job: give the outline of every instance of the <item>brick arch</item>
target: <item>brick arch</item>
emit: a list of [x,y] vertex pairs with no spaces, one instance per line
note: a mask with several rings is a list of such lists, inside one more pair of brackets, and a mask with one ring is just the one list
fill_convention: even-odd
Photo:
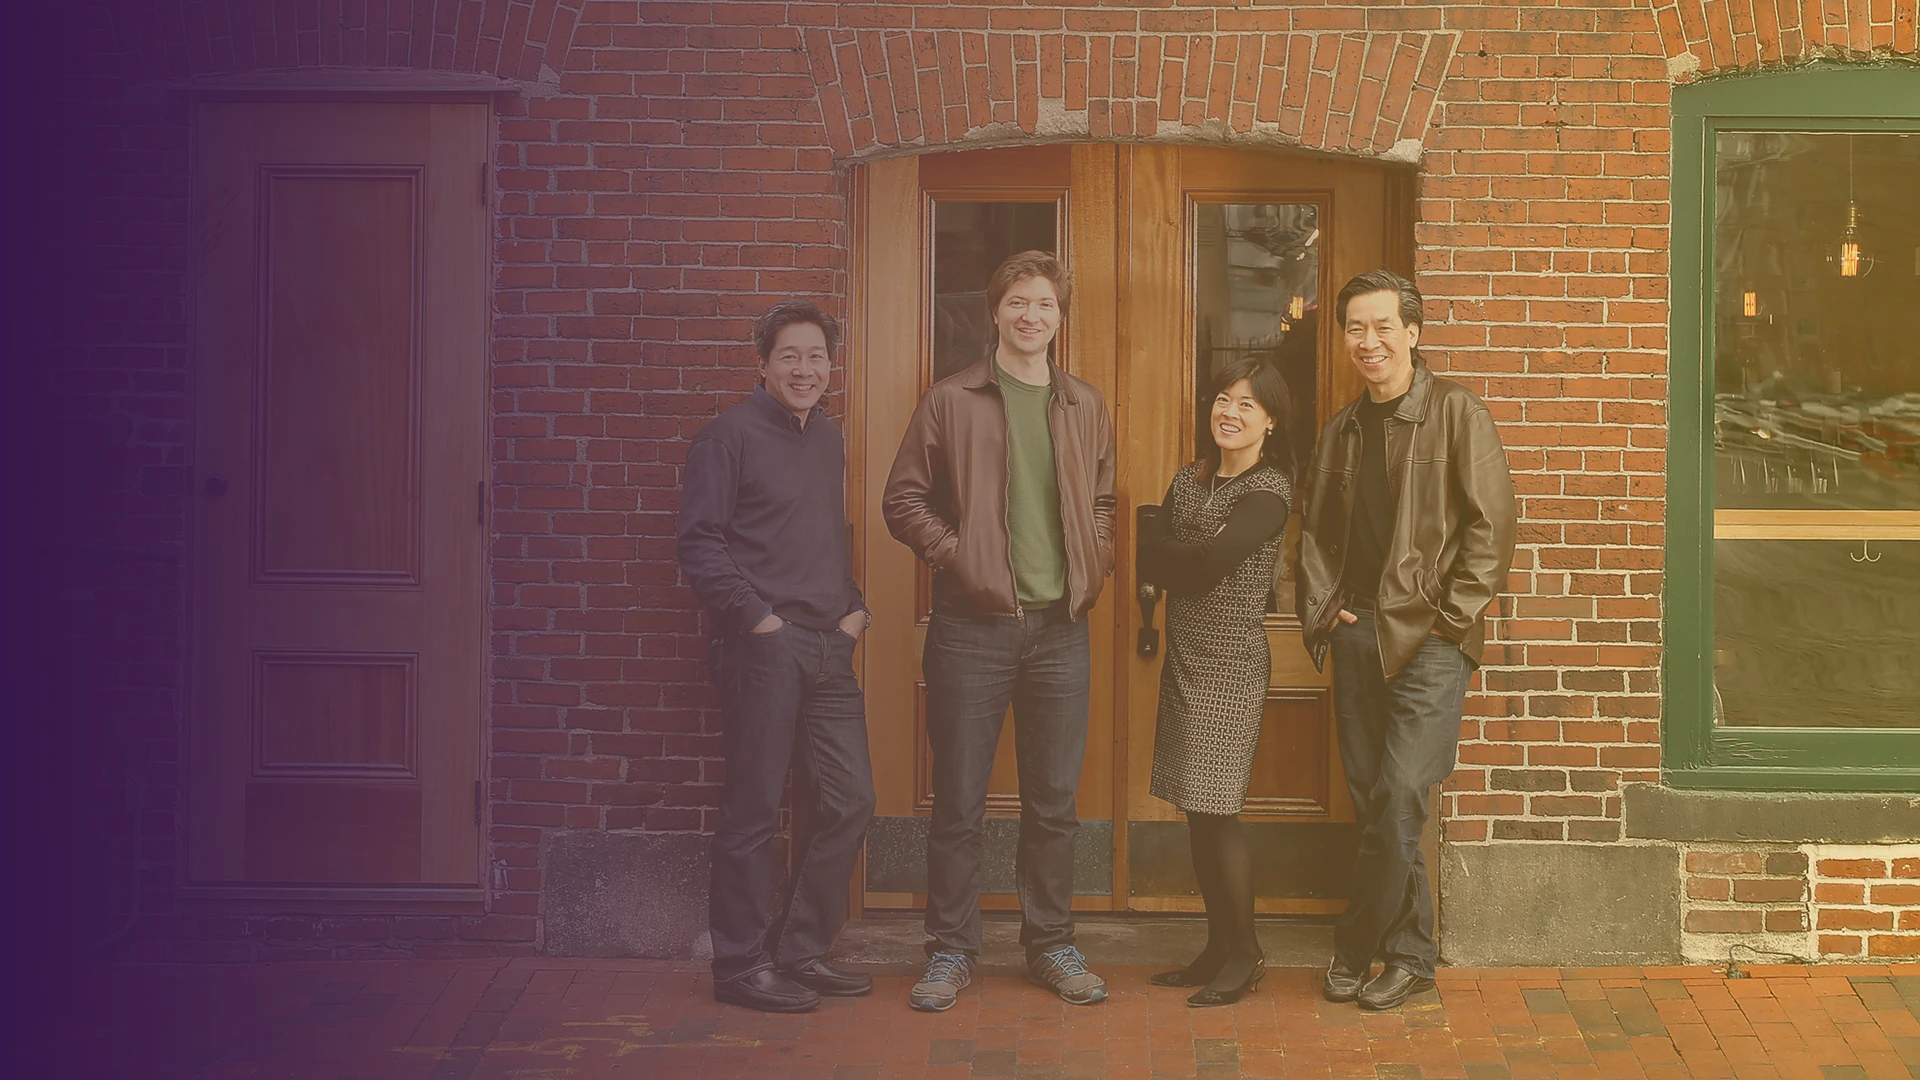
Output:
[[857,159],[908,150],[988,144],[1025,138],[1209,138],[1415,160],[1458,39],[1458,34],[1378,31],[1218,34],[1090,34],[945,30],[813,30],[806,31],[805,45],[830,146],[838,159]]
[[107,16],[132,82],[263,71],[319,68],[408,69],[471,73],[534,82],[558,80],[585,0],[321,0],[293,5],[262,0],[156,0],[145,4],[114,4]]
[[1682,82],[1703,75],[1784,65],[1819,58],[1863,59],[1916,53],[1916,22],[1920,22],[1920,0],[1893,0],[1889,3],[1869,3],[1864,0],[1842,3],[1831,0],[1753,0],[1749,3],[1712,0],[1650,0],[1672,78]]

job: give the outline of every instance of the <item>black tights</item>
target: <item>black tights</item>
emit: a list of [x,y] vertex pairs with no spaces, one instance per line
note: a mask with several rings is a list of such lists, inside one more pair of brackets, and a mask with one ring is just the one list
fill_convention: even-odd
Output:
[[1187,813],[1195,874],[1205,903],[1208,926],[1208,942],[1201,956],[1191,965],[1197,973],[1216,963],[1222,965],[1210,985],[1226,989],[1244,982],[1256,962],[1264,958],[1255,927],[1251,855],[1245,829],[1237,814]]

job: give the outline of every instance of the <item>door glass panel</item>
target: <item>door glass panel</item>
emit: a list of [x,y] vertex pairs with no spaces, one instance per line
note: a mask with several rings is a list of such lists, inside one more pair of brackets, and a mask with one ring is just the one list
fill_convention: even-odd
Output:
[[1731,727],[1920,727],[1920,544],[1920,357],[1909,326],[1920,301],[1920,220],[1910,211],[1912,192],[1920,189],[1920,135],[1741,131],[1717,133],[1713,268],[1715,721]]
[[1057,202],[1004,202],[936,201],[934,207],[933,278],[934,297],[932,334],[933,378],[934,382],[956,373],[981,358],[995,339],[992,323],[985,305],[985,290],[992,272],[1010,255],[1029,250],[1058,251]]
[[[1209,431],[1213,381],[1220,370],[1244,358],[1258,358],[1277,368],[1288,384],[1294,412],[1286,423],[1296,462],[1305,463],[1315,438],[1320,230],[1317,205],[1257,203],[1253,204],[1195,204],[1194,219],[1194,453],[1199,454]],[[1292,568],[1284,567],[1271,610],[1293,613]],[[1299,524],[1290,516],[1285,550],[1293,550]]]

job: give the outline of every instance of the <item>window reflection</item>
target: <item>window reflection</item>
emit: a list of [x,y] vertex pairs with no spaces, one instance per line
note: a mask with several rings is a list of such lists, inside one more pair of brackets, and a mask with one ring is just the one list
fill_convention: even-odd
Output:
[[[1276,367],[1287,381],[1295,413],[1287,422],[1296,462],[1305,463],[1315,437],[1320,229],[1315,204],[1198,204],[1194,206],[1194,364],[1195,454],[1199,454],[1210,420],[1210,387],[1217,372],[1242,358],[1259,358]],[[1286,566],[1269,611],[1293,611],[1292,569]],[[1299,524],[1297,514],[1289,519],[1286,551],[1294,550]]]
[[993,270],[1010,255],[1029,250],[1057,251],[1057,215],[1055,202],[982,202],[938,201],[934,205],[933,279],[934,283],[932,345],[935,381],[950,376],[983,357],[994,340],[993,326],[985,305],[985,289]]
[[1920,134],[1724,132],[1717,135],[1713,271],[1715,545],[1713,587],[1715,720],[1726,727],[1920,727],[1920,485],[1920,340],[1910,327],[1920,308],[1920,217],[1912,212],[1913,193],[1920,190]]
[[[1717,136],[1717,186],[1714,259],[1716,507],[1724,508],[1920,510],[1920,348],[1911,325],[1920,308],[1920,219],[1911,206],[1920,187],[1920,135],[1723,132]],[[1850,217],[1857,220],[1858,248],[1872,263],[1842,258]]]

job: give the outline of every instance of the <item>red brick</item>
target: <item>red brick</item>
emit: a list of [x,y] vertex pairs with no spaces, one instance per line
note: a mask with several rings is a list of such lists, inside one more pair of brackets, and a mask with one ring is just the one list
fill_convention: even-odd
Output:
[[1757,910],[1740,910],[1696,909],[1686,913],[1684,927],[1689,933],[1721,933],[1748,934],[1761,932],[1763,928],[1763,914]]
[[1868,955],[1880,957],[1920,957],[1920,932],[1907,934],[1875,934],[1868,939]]
[[1826,877],[1871,879],[1885,877],[1889,874],[1887,861],[1872,859],[1822,859],[1817,864],[1817,872]]
[[1816,927],[1823,930],[1889,930],[1894,928],[1894,916],[1891,912],[1845,908],[1819,908],[1816,917]]
[[1876,905],[1893,906],[1920,906],[1920,885],[1889,884],[1872,886],[1870,892],[1871,902]]
[[1820,954],[1825,955],[1834,955],[1857,956],[1862,952],[1863,939],[1857,936],[1820,934],[1818,939]]

